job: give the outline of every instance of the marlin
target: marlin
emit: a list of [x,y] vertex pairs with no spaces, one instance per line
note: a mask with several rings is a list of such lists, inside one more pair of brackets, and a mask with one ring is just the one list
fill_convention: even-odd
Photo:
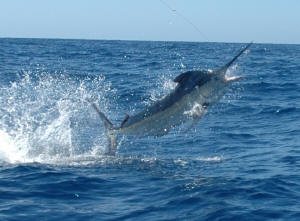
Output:
[[150,106],[133,116],[126,115],[120,126],[114,126],[108,118],[100,110],[95,103],[91,103],[101,119],[104,123],[105,128],[108,139],[108,155],[114,155],[116,151],[117,139],[118,135],[150,136],[154,136],[158,137],[167,134],[171,129],[184,123],[190,121],[192,122],[188,129],[193,127],[207,111],[209,107],[218,102],[225,93],[226,89],[230,84],[243,76],[226,77],[226,72],[236,59],[246,51],[251,46],[252,42],[245,47],[230,61],[222,67],[211,70],[194,70],[185,72],[177,76],[174,80],[177,84],[175,88],[171,92],[160,99]]

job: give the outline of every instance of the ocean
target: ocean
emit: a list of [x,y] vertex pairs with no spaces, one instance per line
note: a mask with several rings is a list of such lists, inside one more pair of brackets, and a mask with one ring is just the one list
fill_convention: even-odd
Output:
[[105,156],[107,144],[104,126],[97,114],[88,101],[95,102],[115,125],[120,125],[126,114],[133,115],[170,92],[176,85],[172,80],[179,74],[189,70],[212,69],[222,66],[233,58],[246,44],[233,43],[158,42],[142,41],[28,39],[0,38],[0,220],[200,220],[300,220],[300,45],[253,44],[228,71],[227,75],[246,75],[231,85],[222,99],[208,111],[194,128],[188,131],[184,130],[185,125],[179,126],[163,137],[142,137],[120,136],[116,156]]

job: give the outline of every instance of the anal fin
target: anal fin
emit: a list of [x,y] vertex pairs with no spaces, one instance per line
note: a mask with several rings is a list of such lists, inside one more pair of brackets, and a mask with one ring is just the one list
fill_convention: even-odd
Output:
[[201,119],[201,115],[200,117],[194,118],[191,124],[192,125],[187,126],[189,127],[183,132],[186,133],[191,130],[191,129],[195,127],[195,126],[199,121]]
[[128,120],[130,116],[127,114],[126,114],[123,121],[122,122],[120,126],[121,129]]

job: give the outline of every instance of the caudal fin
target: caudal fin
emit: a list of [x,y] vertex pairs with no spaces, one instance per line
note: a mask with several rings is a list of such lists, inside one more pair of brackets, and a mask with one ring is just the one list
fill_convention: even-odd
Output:
[[109,150],[108,154],[111,155],[115,155],[117,140],[117,130],[104,114],[101,112],[95,103],[91,103],[92,106],[98,114],[100,118],[104,123],[105,128],[107,137],[108,139],[109,144],[108,146]]

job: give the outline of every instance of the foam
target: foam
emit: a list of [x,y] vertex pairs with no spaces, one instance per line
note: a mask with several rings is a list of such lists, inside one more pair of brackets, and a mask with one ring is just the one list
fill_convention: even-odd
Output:
[[[98,154],[104,151],[106,144],[106,139],[104,132],[96,115],[92,110],[86,100],[97,102],[101,100],[101,107],[105,112],[109,107],[109,101],[105,98],[107,93],[113,93],[109,83],[105,83],[103,76],[91,77],[83,79],[76,79],[69,77],[65,74],[58,74],[54,76],[45,72],[40,72],[36,70],[26,72],[19,76],[17,80],[13,82],[8,86],[0,88],[1,101],[0,136],[0,160],[11,163],[26,163],[30,162],[53,163],[62,159],[75,159]],[[82,141],[86,144],[82,146]]]

